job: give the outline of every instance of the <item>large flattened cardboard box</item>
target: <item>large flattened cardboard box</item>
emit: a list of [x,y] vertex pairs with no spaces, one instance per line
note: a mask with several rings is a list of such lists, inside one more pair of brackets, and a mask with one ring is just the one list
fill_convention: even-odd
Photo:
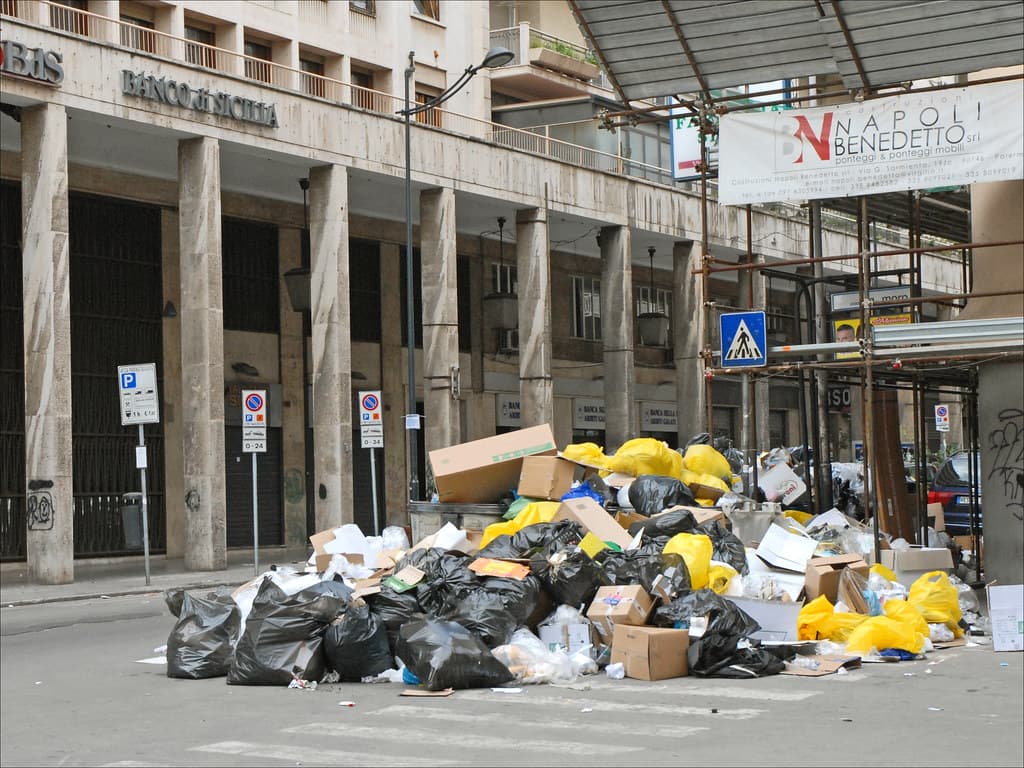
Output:
[[992,630],[992,641],[993,651],[1024,651],[1024,585],[1005,585],[1001,586],[992,584],[987,587],[987,593]]
[[679,677],[688,675],[688,659],[689,636],[687,630],[643,626],[615,625],[612,648],[611,663],[622,663],[626,677],[650,681]]
[[504,494],[517,487],[521,471],[523,457],[533,455],[554,455],[556,451],[555,440],[550,426],[545,424],[431,451],[429,455],[439,501],[443,503],[457,502],[486,503],[495,502]]
[[830,602],[835,604],[837,600],[840,577],[841,572],[847,567],[867,579],[869,575],[869,566],[859,554],[846,554],[828,557],[818,557],[808,560],[805,581],[805,593],[808,601],[812,600],[821,595],[825,595]]
[[619,624],[638,626],[645,625],[653,607],[653,600],[641,586],[636,585],[600,586],[585,616],[594,623],[604,643],[612,643],[615,626]]
[[576,465],[571,462],[556,456],[525,456],[522,460],[522,466],[517,490],[520,496],[537,499],[558,500],[570,490],[575,475]]
[[880,552],[881,564],[893,571],[896,575],[899,582],[909,588],[920,576],[932,571],[949,571],[953,566],[951,552],[945,548],[933,548],[912,546],[907,550],[884,550]]
[[632,542],[632,538],[624,528],[599,504],[594,499],[587,497],[581,497],[563,501],[554,515],[552,522],[568,519],[577,522],[587,531],[591,532],[602,541],[614,543],[624,550],[628,548]]

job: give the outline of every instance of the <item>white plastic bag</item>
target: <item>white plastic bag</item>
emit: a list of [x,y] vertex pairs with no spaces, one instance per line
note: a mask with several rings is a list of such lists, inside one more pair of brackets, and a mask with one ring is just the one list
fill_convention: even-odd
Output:
[[408,537],[404,528],[397,526],[389,526],[384,528],[381,535],[383,542],[383,547],[385,550],[398,549],[407,550],[411,546]]
[[552,651],[535,635],[527,629],[521,628],[513,633],[509,643],[492,649],[492,653],[515,677],[518,684],[573,683],[577,675],[569,655],[563,651]]

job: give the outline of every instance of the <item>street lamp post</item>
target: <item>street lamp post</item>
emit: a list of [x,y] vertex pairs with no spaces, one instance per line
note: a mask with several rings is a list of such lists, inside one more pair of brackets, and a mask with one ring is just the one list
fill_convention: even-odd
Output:
[[[411,117],[440,106],[465,86],[480,69],[500,67],[514,59],[516,54],[506,48],[496,47],[490,49],[479,65],[467,67],[456,81],[442,93],[424,103],[412,107],[410,99],[411,84],[415,72],[414,51],[409,52],[409,64],[404,73],[404,109],[397,112],[404,117],[405,150],[406,298],[407,324],[408,386],[407,402],[406,431],[419,430],[420,426],[416,404],[415,347],[415,324],[414,267],[412,237],[411,137]],[[409,498],[413,501],[419,500],[420,494],[418,471],[418,448],[416,435],[409,437]]]

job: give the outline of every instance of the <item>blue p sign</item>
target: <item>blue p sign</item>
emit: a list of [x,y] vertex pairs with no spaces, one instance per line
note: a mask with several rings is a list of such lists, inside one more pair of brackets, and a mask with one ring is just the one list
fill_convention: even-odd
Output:
[[137,387],[136,378],[136,374],[132,372],[121,373],[121,389],[131,389]]

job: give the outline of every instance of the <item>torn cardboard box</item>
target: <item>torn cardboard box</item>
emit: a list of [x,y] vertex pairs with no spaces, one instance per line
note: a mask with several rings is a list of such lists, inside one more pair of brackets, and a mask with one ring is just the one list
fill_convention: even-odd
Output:
[[597,649],[598,643],[594,626],[589,620],[575,623],[559,624],[547,624],[538,626],[538,637],[551,651],[564,650],[572,655],[588,647]]
[[611,663],[623,663],[625,675],[630,678],[651,681],[687,676],[688,671],[688,659],[689,635],[688,630],[619,624],[615,626],[612,647]]
[[570,490],[576,471],[576,465],[557,456],[527,456],[522,458],[522,464],[517,491],[520,496],[536,499],[559,500]]
[[553,522],[568,519],[578,523],[586,530],[591,532],[602,541],[614,543],[623,550],[628,549],[632,541],[632,537],[626,532],[604,508],[591,498],[583,497],[563,501],[553,517]]
[[794,534],[773,523],[762,538],[756,550],[758,556],[767,563],[776,568],[798,573],[805,573],[808,560],[812,558],[816,549],[818,542],[810,537]]
[[621,585],[600,587],[587,611],[586,615],[594,624],[604,641],[609,644],[612,640],[615,624],[625,624],[639,626],[645,625],[653,607],[653,600],[642,587],[637,585]]
[[810,677],[817,677],[835,674],[841,669],[847,670],[860,668],[862,659],[858,656],[824,655],[797,656],[799,664],[790,664],[779,674]]
[[495,502],[504,494],[517,487],[521,471],[523,457],[533,455],[555,455],[556,447],[551,427],[546,424],[430,451],[429,456],[439,500],[443,503],[457,502],[486,503]]
[[939,570],[948,572],[953,566],[951,551],[946,548],[933,548],[912,546],[905,550],[884,550],[880,551],[881,563],[895,573],[899,582],[909,588],[921,576],[929,572]]
[[805,580],[805,593],[807,600],[811,600],[821,595],[825,595],[832,604],[836,604],[841,573],[844,568],[849,568],[866,579],[869,577],[869,567],[859,554],[847,554],[828,557],[816,557],[809,560],[807,564]]

